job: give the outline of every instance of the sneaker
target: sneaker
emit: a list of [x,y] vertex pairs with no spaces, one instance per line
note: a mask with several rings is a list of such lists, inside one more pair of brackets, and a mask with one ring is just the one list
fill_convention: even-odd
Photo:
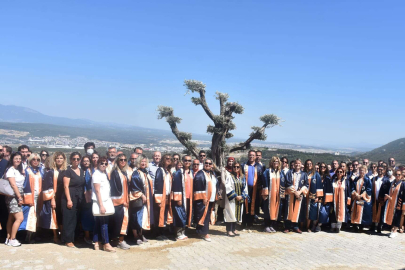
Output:
[[4,244],[7,245],[8,245],[9,239],[7,237],[6,240]]
[[211,239],[209,235],[208,234],[204,236],[201,236],[205,241],[210,242],[211,242]]
[[177,237],[177,240],[184,240],[188,239],[188,237],[184,235],[181,235]]
[[395,238],[397,235],[397,233],[395,232],[391,232],[389,236],[389,238]]
[[8,242],[7,246],[8,244],[8,246],[17,247],[21,246],[21,243],[16,239],[10,239]]
[[93,245],[93,244],[92,240],[88,239],[85,237],[84,238],[85,243],[89,245]]
[[272,233],[276,233],[276,230],[272,227],[270,227],[271,234]]
[[157,238],[156,236],[156,240],[161,241],[165,241],[167,238],[165,236],[161,235],[160,234]]
[[144,242],[140,239],[137,239],[136,242],[137,245],[142,245],[143,243]]
[[320,226],[316,226],[315,231],[316,232],[320,232],[321,231],[321,227]]
[[268,233],[272,233],[272,232],[270,228],[271,227],[266,227],[264,230],[264,232]]
[[147,243],[148,242],[148,238],[147,240],[146,237],[142,235],[142,239],[143,243]]
[[123,241],[118,243],[117,248],[124,249],[122,250],[126,250],[130,249],[130,247],[126,242],[124,239]]

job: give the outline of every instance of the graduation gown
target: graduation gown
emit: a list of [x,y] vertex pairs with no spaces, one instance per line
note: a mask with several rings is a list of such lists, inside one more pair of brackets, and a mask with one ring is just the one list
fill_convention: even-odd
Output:
[[[166,227],[167,224],[172,224],[173,221],[170,196],[171,192],[172,183],[172,174],[163,168],[159,167],[156,172],[155,180],[154,185],[154,189],[155,207],[156,213],[155,211],[156,222],[159,227]],[[168,189],[170,192],[167,192]],[[159,203],[161,206],[159,207]]]
[[[57,182],[59,174],[59,170],[51,169],[45,173],[43,178],[42,185],[42,193],[43,205],[39,215],[38,225],[42,228],[47,229],[58,229],[58,224],[56,216],[56,211],[51,206],[51,200],[55,197],[57,190]],[[55,203],[57,203],[56,200],[55,198]]]
[[[205,226],[207,224],[206,219],[210,220],[211,216],[210,209],[209,210],[210,199],[215,189],[216,184],[214,179],[212,179],[212,175],[210,172],[206,172],[204,169],[197,172],[194,178],[193,183],[193,203],[194,215],[195,223],[201,226]],[[208,203],[204,204],[203,200],[206,200]]]
[[[23,211],[24,219],[19,228],[19,230],[27,230],[32,232],[36,232],[37,224],[37,216],[40,212],[42,208],[42,202],[43,202],[41,194],[42,194],[42,171],[39,167],[36,171],[31,167],[27,167],[25,170],[25,179],[23,189],[23,205],[22,209]],[[39,197],[35,198],[35,188],[39,189],[38,190],[38,196]],[[37,182],[39,186],[35,187],[36,182],[35,177],[39,178]],[[31,203],[34,206],[30,206]]]
[[[185,183],[184,170],[180,169],[174,173],[172,185],[171,197],[172,201],[173,223],[175,227],[180,227],[184,228],[187,223],[187,211],[190,207],[187,204],[185,187]],[[178,202],[182,202],[179,207]]]
[[270,168],[266,170],[263,174],[263,181],[262,196],[267,196],[267,199],[264,201],[262,209],[264,213],[264,218],[266,219],[275,221],[278,220],[280,208],[281,208],[281,194],[285,195],[284,194],[285,178],[284,172],[283,174],[282,171],[276,171]]
[[[114,226],[120,226],[120,231],[119,229],[121,235],[126,235],[127,233],[128,224],[129,220],[128,207],[125,207],[124,204],[129,204],[128,183],[128,176],[126,171],[121,171],[118,168],[110,172],[110,181],[111,198],[116,209],[118,208],[119,211],[115,211],[113,218],[114,222]],[[118,232],[118,229],[114,230]]]
[[[224,216],[225,222],[241,222],[242,218],[243,208],[245,203],[248,198],[248,193],[245,178],[243,177],[238,177],[226,171],[226,177],[225,186],[226,192],[225,201]],[[236,196],[241,196],[242,200],[236,202]]]
[[[308,192],[308,177],[305,172],[301,172],[300,179],[295,179],[294,175],[293,170],[289,170],[286,176],[286,188],[287,194],[286,199],[287,207],[287,219],[293,223],[304,222],[305,220],[305,212],[301,210],[303,204],[305,208],[306,203],[304,199]],[[297,191],[302,191],[300,198],[300,200],[296,198],[294,194],[296,181],[298,181],[298,187]]]
[[307,220],[311,220],[315,221],[318,220],[318,207],[320,204],[315,202],[316,198],[321,196],[317,195],[322,193],[319,191],[318,193],[318,190],[322,190],[323,188],[322,180],[318,172],[313,173],[315,174],[308,174],[308,189],[309,191],[306,197],[306,213],[305,217]]
[[[362,180],[360,177],[356,177],[354,181],[351,182],[352,209],[351,216],[351,223],[353,224],[370,225],[372,221],[372,202],[371,204],[372,187],[370,179],[365,175]],[[356,197],[356,195],[360,195],[362,199],[358,200]]]
[[405,210],[405,206],[404,201],[405,201],[404,194],[405,184],[401,181],[397,183],[395,179],[391,184],[388,192],[385,191],[383,195],[387,194],[392,198],[389,200],[384,198],[385,202],[385,209],[383,217],[383,222],[388,225],[392,225],[398,227],[399,227],[400,220],[402,212],[402,210]]
[[325,197],[326,201],[332,200],[333,204],[332,214],[331,212],[332,217],[331,219],[332,223],[345,223],[349,220],[348,219],[349,214],[347,205],[350,204],[349,197],[350,199],[350,191],[347,190],[347,186],[346,181],[350,181],[347,178],[343,177],[340,185],[336,177],[333,180],[332,187],[333,191],[332,198],[328,197]]
[[137,169],[133,171],[129,186],[130,201],[141,199],[143,194],[146,198],[146,203],[139,207],[132,207],[130,203],[130,217],[131,225],[133,229],[137,229],[138,231],[142,229],[146,230],[150,230],[154,223],[154,210],[153,181],[150,175],[146,170]]
[[[260,213],[255,213],[255,207],[260,204],[260,198],[257,198],[258,193],[258,189],[261,187],[262,183],[263,168],[262,167],[259,163],[255,163],[254,167],[255,167],[254,173],[254,177],[252,194],[249,194],[250,200],[250,205],[246,210],[246,214],[254,215]],[[246,182],[248,186],[248,182],[249,176],[248,163],[247,165],[246,163],[242,165],[242,172],[245,176]]]
[[[377,192],[376,182],[378,178],[378,176],[376,176],[371,179],[372,183],[372,197],[371,195],[372,202],[372,222],[377,223],[379,223],[381,220],[381,216],[382,210],[384,203],[384,198],[380,198],[378,193]],[[379,192],[381,192],[382,187],[384,182],[384,178],[386,177],[383,177]]]

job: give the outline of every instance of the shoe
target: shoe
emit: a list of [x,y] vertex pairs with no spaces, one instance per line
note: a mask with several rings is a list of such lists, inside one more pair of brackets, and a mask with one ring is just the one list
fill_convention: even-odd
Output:
[[53,239],[54,243],[60,245],[61,244],[61,240],[57,237]]
[[66,243],[65,246],[69,248],[76,248],[76,246],[72,243]]
[[276,233],[276,230],[272,227],[270,227],[270,229],[272,233]]
[[188,238],[188,237],[184,235],[181,235],[177,237],[177,240],[181,240],[179,241],[183,240],[187,240]]
[[389,238],[395,238],[397,236],[397,232],[391,232],[389,236]]
[[17,247],[21,246],[21,243],[16,239],[10,239],[7,244],[8,246]]
[[165,238],[167,238],[162,235],[158,235],[160,236],[156,237],[156,240],[161,241],[165,241]]
[[321,227],[320,226],[316,226],[315,231],[316,232],[320,232],[321,231]]
[[84,236],[84,240],[86,244],[91,245],[93,244],[92,240],[88,239],[85,237]]
[[208,234],[204,236],[201,237],[206,241],[209,242],[211,242],[211,239],[209,235]]
[[233,232],[229,231],[228,233],[227,231],[227,236],[230,237],[235,237],[235,234]]
[[142,241],[143,243],[147,243],[148,242],[148,238],[147,240],[146,238],[143,234],[142,237]]
[[241,235],[237,232],[239,231],[234,230],[236,231],[233,231],[233,232],[235,236],[239,236]]
[[122,250],[126,250],[130,249],[130,247],[126,242],[124,239],[123,241],[118,243],[117,248],[124,249]]
[[302,232],[299,228],[296,228],[292,230],[297,233],[302,234]]
[[104,246],[103,245],[103,250],[107,252],[113,253],[117,252],[116,251],[113,247],[109,245],[108,247]]
[[142,245],[143,243],[144,242],[140,239],[137,239],[136,242],[137,245]]
[[94,250],[100,250],[100,246],[98,242],[94,243]]
[[7,245],[8,245],[9,239],[7,237],[6,240],[4,244]]
[[291,231],[288,229],[286,229],[282,232],[285,233],[289,233]]
[[270,228],[271,227],[266,227],[264,230],[264,232],[268,233],[272,233],[272,232]]
[[380,234],[382,233],[382,229],[381,228],[377,228],[377,233]]

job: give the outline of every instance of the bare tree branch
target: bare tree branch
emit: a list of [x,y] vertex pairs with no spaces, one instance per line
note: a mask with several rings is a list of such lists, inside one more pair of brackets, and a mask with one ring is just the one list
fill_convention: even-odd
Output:
[[184,82],[184,86],[186,86],[188,90],[186,93],[186,95],[189,91],[193,92],[191,93],[198,92],[200,96],[199,98],[192,97],[192,102],[196,105],[201,105],[204,110],[210,119],[215,123],[215,116],[212,112],[208,106],[205,96],[205,89],[206,85],[199,81],[193,80],[185,80]]
[[267,114],[260,117],[260,120],[264,123],[262,127],[258,127],[254,126],[252,127],[253,131],[245,142],[240,143],[236,145],[230,149],[230,152],[233,152],[243,150],[250,148],[251,142],[256,139],[259,140],[266,140],[267,137],[265,133],[265,129],[273,127],[277,125],[280,125],[281,119],[275,115],[271,114]]
[[177,124],[181,123],[182,118],[176,117],[175,118],[174,113],[173,108],[165,106],[159,106],[158,109],[159,112],[158,119],[163,119],[164,117],[170,126],[172,131],[172,132],[176,137],[181,144],[191,153],[196,157],[198,157],[198,151],[196,143],[195,143],[191,141],[192,137],[191,133],[182,132],[177,128]]

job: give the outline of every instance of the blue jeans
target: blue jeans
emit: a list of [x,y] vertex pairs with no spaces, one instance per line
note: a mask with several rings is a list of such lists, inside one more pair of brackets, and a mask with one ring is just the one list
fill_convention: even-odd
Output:
[[96,216],[95,219],[95,223],[93,233],[93,242],[98,242],[99,240],[99,236],[101,236],[102,242],[104,244],[105,244],[109,243],[108,226],[108,224],[109,216]]

